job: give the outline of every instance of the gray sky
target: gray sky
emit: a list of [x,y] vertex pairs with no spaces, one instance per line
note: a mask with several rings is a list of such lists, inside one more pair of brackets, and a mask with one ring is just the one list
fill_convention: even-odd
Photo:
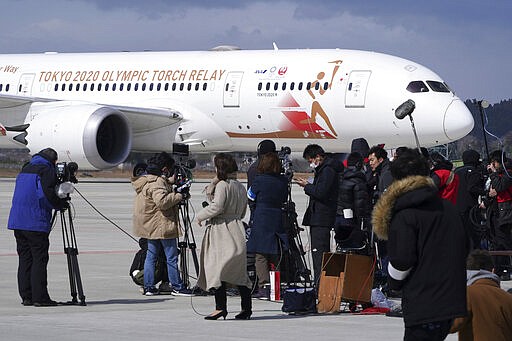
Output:
[[366,0],[362,1],[330,0],[291,0],[287,1],[271,0],[75,0],[0,0],[0,53],[26,53],[50,51],[69,52],[83,52],[161,50],[207,50],[218,45],[237,45],[244,49],[271,49],[274,40],[280,48],[341,48],[369,50],[391,54],[413,60],[430,68],[441,76],[462,99],[486,99],[493,103],[512,97],[511,81],[512,77],[512,0],[432,0],[427,2],[408,0]]

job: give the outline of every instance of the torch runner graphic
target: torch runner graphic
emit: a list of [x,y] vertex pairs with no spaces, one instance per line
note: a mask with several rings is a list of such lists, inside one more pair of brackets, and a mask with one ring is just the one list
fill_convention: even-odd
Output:
[[[325,72],[319,72],[315,81],[311,83],[311,85],[308,91],[313,100],[311,108],[311,117],[307,119],[301,120],[299,123],[303,124],[316,123],[316,119],[317,113],[324,120],[334,136],[338,136],[328,117],[324,110],[316,98],[316,97],[312,90],[325,76]],[[328,63],[334,63],[335,65],[332,73],[331,80],[328,86],[328,89],[331,89],[334,78],[342,62],[341,60],[337,60]],[[319,87],[319,95],[323,95],[326,91],[323,87]]]

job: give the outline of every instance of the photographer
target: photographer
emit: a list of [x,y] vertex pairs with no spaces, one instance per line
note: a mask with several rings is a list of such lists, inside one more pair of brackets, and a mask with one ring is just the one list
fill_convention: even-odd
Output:
[[138,237],[148,239],[148,250],[144,266],[144,295],[150,296],[158,293],[154,281],[156,260],[159,250],[163,247],[166,258],[169,281],[172,286],[172,295],[179,296],[191,296],[191,291],[184,286],[178,270],[178,257],[177,238],[181,233],[178,220],[178,204],[185,198],[182,194],[173,192],[174,174],[169,178],[174,168],[174,161],[167,153],[163,152],[148,160],[148,165],[146,169],[147,174],[132,178],[132,184],[136,192],[133,217],[134,234]]
[[66,207],[67,201],[56,196],[56,187],[58,180],[56,175],[55,166],[58,157],[55,149],[47,148],[34,155],[29,163],[24,166],[17,177],[8,224],[8,229],[13,230],[16,241],[19,260],[17,277],[18,281],[18,289],[24,306],[34,305],[38,307],[53,306],[59,304],[50,298],[47,288],[47,266],[49,259],[49,235],[51,228],[52,210]]
[[[512,222],[512,180],[509,173],[512,171],[508,160],[503,152],[497,150],[490,153],[490,164],[486,167],[490,173],[491,186],[489,192],[489,197],[496,199],[497,207],[495,207],[494,228],[495,233],[493,242],[495,250],[512,250],[512,240],[511,236]],[[496,256],[495,262],[497,275],[503,280],[510,280],[510,256]]]

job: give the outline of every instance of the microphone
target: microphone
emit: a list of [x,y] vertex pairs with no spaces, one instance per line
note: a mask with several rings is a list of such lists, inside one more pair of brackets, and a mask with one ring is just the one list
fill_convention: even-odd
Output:
[[401,120],[407,116],[411,115],[412,113],[415,109],[415,102],[410,99],[399,105],[395,111],[395,117]]

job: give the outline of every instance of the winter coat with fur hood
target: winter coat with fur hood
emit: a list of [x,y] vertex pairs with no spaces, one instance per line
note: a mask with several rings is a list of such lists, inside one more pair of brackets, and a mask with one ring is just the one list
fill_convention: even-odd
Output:
[[172,239],[182,235],[179,227],[178,212],[178,205],[183,198],[180,193],[175,193],[172,189],[172,185],[165,177],[148,174],[138,177],[133,177],[131,180],[136,193],[133,214],[133,225],[134,233],[137,237],[149,239]]
[[432,322],[452,319],[466,314],[466,275],[465,270],[466,248],[465,232],[455,207],[449,202],[438,197],[438,191],[431,178],[423,176],[412,176],[393,182],[375,205],[372,218],[374,231],[380,239],[388,239],[389,273],[388,281],[391,289],[402,289],[402,304],[405,327]]

